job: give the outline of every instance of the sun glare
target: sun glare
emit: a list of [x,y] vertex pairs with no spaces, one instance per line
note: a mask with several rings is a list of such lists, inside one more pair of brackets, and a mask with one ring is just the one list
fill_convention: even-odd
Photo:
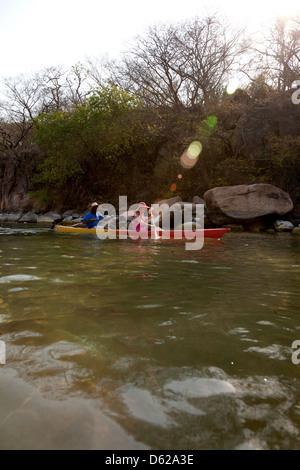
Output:
[[254,0],[249,7],[245,9],[244,14],[247,19],[247,22],[254,23],[258,25],[266,22],[273,21],[277,18],[282,17],[294,17],[300,14],[299,0],[291,0],[287,1],[279,0],[275,0],[262,2],[261,0]]

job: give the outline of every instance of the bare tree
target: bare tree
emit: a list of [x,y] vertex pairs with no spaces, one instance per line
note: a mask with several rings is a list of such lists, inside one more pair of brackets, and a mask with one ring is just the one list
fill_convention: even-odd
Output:
[[214,15],[202,19],[196,18],[191,21],[149,28],[147,35],[137,37],[132,47],[124,53],[120,64],[111,64],[110,71],[112,80],[120,86],[135,93],[148,104],[174,106],[179,108],[193,106],[197,104],[208,103],[219,97],[229,75],[238,65],[239,58],[246,49],[246,44],[241,41],[242,31],[232,32]]
[[278,18],[272,26],[267,30],[262,39],[257,41],[252,47],[252,59],[247,71],[244,71],[251,81],[257,81],[258,76],[261,83],[264,76],[264,85],[274,90],[278,93],[284,93],[291,88],[292,83],[300,77],[300,18]]
[[36,119],[41,113],[68,110],[74,105],[82,104],[90,88],[87,84],[87,75],[85,67],[81,64],[77,64],[69,70],[56,66],[51,67],[34,74],[22,75],[12,78],[5,78],[4,84],[3,94],[5,98],[0,104],[0,110],[2,114],[0,121],[0,150],[17,148],[27,136],[31,129]]
[[100,87],[108,82],[110,77],[112,74],[112,70],[115,66],[115,61],[111,59],[106,55],[100,56],[91,58],[91,57],[86,58],[85,65],[85,72],[91,87]]
[[67,93],[67,101],[69,105],[78,105],[82,104],[88,93],[90,89],[88,71],[85,65],[79,63],[75,64],[77,65],[72,66],[70,72],[66,75]]

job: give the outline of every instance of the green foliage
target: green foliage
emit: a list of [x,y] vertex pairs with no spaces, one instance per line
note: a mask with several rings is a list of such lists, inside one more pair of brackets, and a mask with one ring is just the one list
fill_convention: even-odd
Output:
[[259,171],[254,167],[252,163],[243,158],[230,157],[225,159],[216,166],[215,172],[212,181],[212,186],[229,186],[243,184],[252,184],[256,182],[258,175]]
[[42,184],[62,189],[68,187],[68,192],[71,196],[70,183],[74,186],[86,186],[86,192],[90,194],[97,194],[107,197],[120,192],[121,181],[126,181],[126,175],[130,173],[140,148],[156,135],[157,129],[143,119],[140,102],[133,96],[114,86],[106,86],[93,91],[83,103],[66,112],[57,111],[50,114],[42,114],[37,118],[35,126],[35,141],[45,153],[45,157],[32,181],[37,186]]
[[[57,111],[50,114],[44,113],[37,118],[34,131],[35,140],[44,153],[44,157],[32,179],[33,195],[46,204],[55,200],[59,193],[64,205],[80,206],[81,202],[96,200],[117,204],[119,195],[126,194],[130,203],[139,200],[152,201],[177,195],[188,201],[195,194],[201,195],[211,187],[268,182],[280,186],[293,196],[299,196],[299,185],[300,137],[289,136],[282,138],[271,135],[266,143],[264,159],[258,164],[241,157],[232,155],[232,134],[236,120],[234,116],[234,102],[229,110],[226,103],[211,108],[206,116],[202,108],[181,111],[168,109],[144,107],[134,96],[112,85],[94,90],[81,105],[77,105],[67,112]],[[191,169],[181,167],[180,157],[193,141],[201,141],[202,151]],[[229,123],[228,116],[233,116]]]
[[265,73],[261,73],[256,77],[253,80],[248,86],[247,88],[247,92],[252,99],[259,101],[265,101],[275,96],[276,92],[268,83],[268,77]]
[[46,209],[50,208],[53,203],[53,198],[50,193],[48,189],[44,188],[39,190],[33,191],[30,192],[30,198],[33,200],[38,200],[43,210],[48,210]]
[[266,153],[266,176],[269,182],[279,186],[290,194],[292,198],[296,199],[300,197],[300,189],[299,185],[300,175],[300,136],[294,136],[288,135],[284,137],[275,136],[271,134],[267,140]]

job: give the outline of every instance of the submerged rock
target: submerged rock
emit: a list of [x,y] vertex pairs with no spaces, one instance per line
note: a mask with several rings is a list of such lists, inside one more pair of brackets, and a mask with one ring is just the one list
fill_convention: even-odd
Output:
[[289,194],[278,188],[269,184],[254,184],[252,185],[242,185],[223,187],[217,187],[207,191],[204,195],[204,197],[209,218],[216,224],[225,224],[233,222],[242,223],[255,220],[270,214],[284,215],[293,210],[293,203]]

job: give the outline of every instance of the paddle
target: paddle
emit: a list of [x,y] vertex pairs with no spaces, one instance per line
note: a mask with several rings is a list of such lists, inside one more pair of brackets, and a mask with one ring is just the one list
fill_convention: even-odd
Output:
[[85,224],[93,222],[99,222],[104,220],[105,222],[110,219],[111,219],[112,216],[108,216],[110,215],[103,217],[103,219],[88,219],[80,222],[71,226],[71,227],[75,227],[82,224]]
[[[160,239],[161,237],[158,233],[159,227],[155,227],[157,226],[155,224],[151,224],[141,221],[140,222],[141,224],[146,225],[150,227],[154,227],[155,231],[154,229],[154,234],[155,240]],[[163,230],[162,228],[161,230]]]
[[95,222],[98,220],[96,219],[89,219],[83,222],[82,221],[73,225],[71,225],[71,227],[75,227],[79,225],[87,224],[88,223]]
[[[75,227],[79,225],[87,224],[88,223],[97,221],[97,219],[89,219],[83,222],[80,222],[70,226],[71,228]],[[51,226],[51,229],[54,229],[56,225],[55,221],[54,221]]]

